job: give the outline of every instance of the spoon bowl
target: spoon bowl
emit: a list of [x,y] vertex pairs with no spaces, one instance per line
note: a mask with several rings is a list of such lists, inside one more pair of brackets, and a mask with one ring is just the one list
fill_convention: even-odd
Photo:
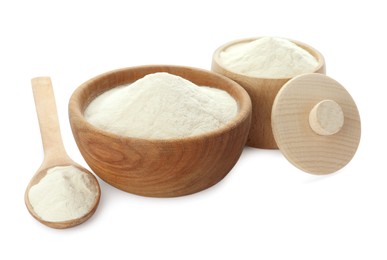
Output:
[[[80,224],[86,221],[93,215],[97,208],[99,203],[101,193],[99,183],[93,174],[89,171],[73,161],[67,154],[64,147],[60,132],[54,95],[50,78],[46,77],[32,78],[32,86],[42,139],[44,150],[44,159],[40,167],[30,181],[26,189],[25,196],[25,203],[28,210],[34,218],[43,224],[52,228],[62,229],[72,227]],[[29,199],[29,192],[32,187],[40,182],[41,179],[44,178],[48,170],[57,166],[73,166],[87,174],[97,193],[94,202],[87,213],[78,218],[64,221],[56,221],[54,222],[45,220],[36,213]]]

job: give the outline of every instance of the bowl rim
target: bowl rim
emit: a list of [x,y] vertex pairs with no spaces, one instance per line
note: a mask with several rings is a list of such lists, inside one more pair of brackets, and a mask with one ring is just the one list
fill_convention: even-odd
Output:
[[[223,44],[216,49],[213,54],[213,61],[221,68],[229,73],[234,76],[236,75],[240,77],[241,76],[253,79],[276,80],[289,80],[294,77],[299,76],[297,75],[290,77],[278,77],[274,78],[266,77],[258,77],[245,74],[239,73],[224,66],[222,62],[220,57],[220,53],[232,46],[237,44],[250,42],[262,38],[266,36],[260,36],[258,37],[254,37],[244,38],[233,40]],[[296,44],[296,45],[309,52],[312,56],[316,58],[318,62],[317,66],[312,73],[319,71],[325,66],[325,60],[322,54],[318,50],[311,46],[302,42],[288,38],[282,37],[275,37],[285,39]]]
[[[127,67],[111,70],[98,75],[86,81],[76,88],[70,98],[68,108],[69,117],[72,130],[74,130],[73,121],[76,120],[78,124],[83,124],[77,128],[86,128],[106,137],[115,139],[119,139],[123,141],[155,143],[161,143],[170,144],[178,142],[192,142],[217,137],[225,134],[236,128],[247,119],[250,125],[251,120],[252,105],[250,97],[244,88],[234,81],[218,73],[203,69],[194,67],[177,65],[166,65],[154,64],[152,65],[143,65]],[[237,113],[234,118],[233,118],[224,125],[211,131],[192,136],[172,138],[163,139],[159,138],[154,138],[150,139],[144,138],[125,136],[113,133],[97,127],[88,122],[84,116],[84,112],[89,103],[104,92],[100,93],[90,99],[86,105],[81,106],[80,97],[89,87],[102,79],[117,73],[138,70],[142,70],[145,69],[153,69],[158,70],[156,72],[167,72],[173,74],[166,69],[179,70],[191,70],[206,74],[209,76],[218,78],[221,81],[226,83],[235,90],[236,96],[224,89],[217,87],[220,85],[212,86],[205,86],[220,89],[225,91],[236,100],[238,108]],[[124,85],[122,84],[108,88],[110,89]],[[124,84],[129,84],[141,78],[139,78]]]

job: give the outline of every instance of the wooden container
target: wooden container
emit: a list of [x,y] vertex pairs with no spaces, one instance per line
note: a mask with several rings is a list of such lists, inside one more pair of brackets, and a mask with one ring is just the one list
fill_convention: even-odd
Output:
[[[126,68],[105,73],[90,80],[81,85],[72,95],[69,105],[69,114],[72,130],[77,144],[84,158],[93,171],[102,179],[108,183],[124,191],[144,196],[161,197],[171,197],[185,195],[197,192],[214,185],[227,175],[239,158],[245,144],[250,127],[251,115],[251,101],[245,90],[235,82],[221,75],[199,69],[187,67],[155,65]],[[226,91],[237,100],[238,112],[235,118],[219,129],[203,134],[186,138],[159,140],[152,140],[120,136],[97,128],[86,121],[83,113],[88,104],[98,95],[114,87],[133,82],[147,75],[156,72],[166,72],[183,77],[200,86],[208,86],[218,88]]]
[[[274,138],[271,126],[271,113],[274,100],[278,92],[285,83],[292,78],[261,78],[249,76],[231,71],[223,66],[220,57],[220,53],[233,45],[252,41],[258,38],[248,38],[227,43],[220,47],[214,52],[212,62],[212,71],[219,73],[233,80],[241,85],[249,93],[252,103],[252,117],[250,131],[247,141],[247,145],[258,148],[273,149],[277,149],[278,147]],[[315,49],[301,42],[291,40],[291,41],[307,51],[317,59],[318,65],[314,72],[325,74],[325,62],[323,56]]]
[[325,75],[318,73],[309,73],[293,77],[283,86],[277,95],[273,104],[272,117],[272,125],[274,137],[279,148],[284,155],[293,165],[306,172],[314,174],[328,174],[338,171],[350,162],[357,150],[361,135],[361,125],[359,112],[355,102],[347,90],[337,81]]

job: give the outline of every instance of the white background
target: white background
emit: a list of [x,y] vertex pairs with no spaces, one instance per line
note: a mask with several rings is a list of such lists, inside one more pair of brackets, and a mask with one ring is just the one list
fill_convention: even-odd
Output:
[[[387,133],[385,100],[387,44],[386,33],[387,15],[381,1],[242,1],[87,1],[0,1],[0,35],[1,137],[0,239],[0,259],[92,259],[257,259],[387,259],[387,175],[386,159]],[[211,189],[189,196],[170,199],[146,198],[122,192],[101,181],[102,197],[98,211],[89,221],[75,228],[64,230],[51,229],[34,220],[29,214],[24,204],[24,189],[44,158],[30,83],[30,78],[38,76],[52,76],[63,137],[67,151],[74,160],[86,166],[74,142],[68,121],[67,106],[71,94],[81,83],[103,72],[123,67],[147,64],[168,64],[185,65],[209,69],[213,51],[223,43],[236,39],[263,35],[283,36],[304,42],[316,48],[326,57],[327,74],[344,85],[357,103],[362,118],[362,140],[357,154],[347,166],[335,174],[321,177],[308,174],[296,169],[277,151],[246,148],[237,164],[225,179]]]

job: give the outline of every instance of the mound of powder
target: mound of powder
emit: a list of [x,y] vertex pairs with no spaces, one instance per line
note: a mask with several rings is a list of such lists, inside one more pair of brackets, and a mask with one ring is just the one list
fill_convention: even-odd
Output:
[[97,194],[97,190],[93,184],[90,176],[77,168],[73,166],[58,166],[48,170],[46,175],[35,185],[31,187],[28,194],[29,200],[34,210],[43,220],[53,222],[60,222],[80,218],[88,213],[95,202]]
[[211,131],[224,125],[237,114],[237,102],[226,92],[219,89],[207,87],[200,87],[181,77],[167,73],[161,72],[148,75],[129,85],[119,86],[103,93],[92,101],[86,109],[84,114],[87,121],[97,127],[119,135],[132,137],[152,139],[165,139],[192,136]]
[[227,68],[235,72],[255,77],[270,78],[290,78],[300,74],[314,72],[319,62],[307,51],[286,39],[275,37],[263,37],[250,42],[237,44],[231,46],[219,54],[223,65]]

